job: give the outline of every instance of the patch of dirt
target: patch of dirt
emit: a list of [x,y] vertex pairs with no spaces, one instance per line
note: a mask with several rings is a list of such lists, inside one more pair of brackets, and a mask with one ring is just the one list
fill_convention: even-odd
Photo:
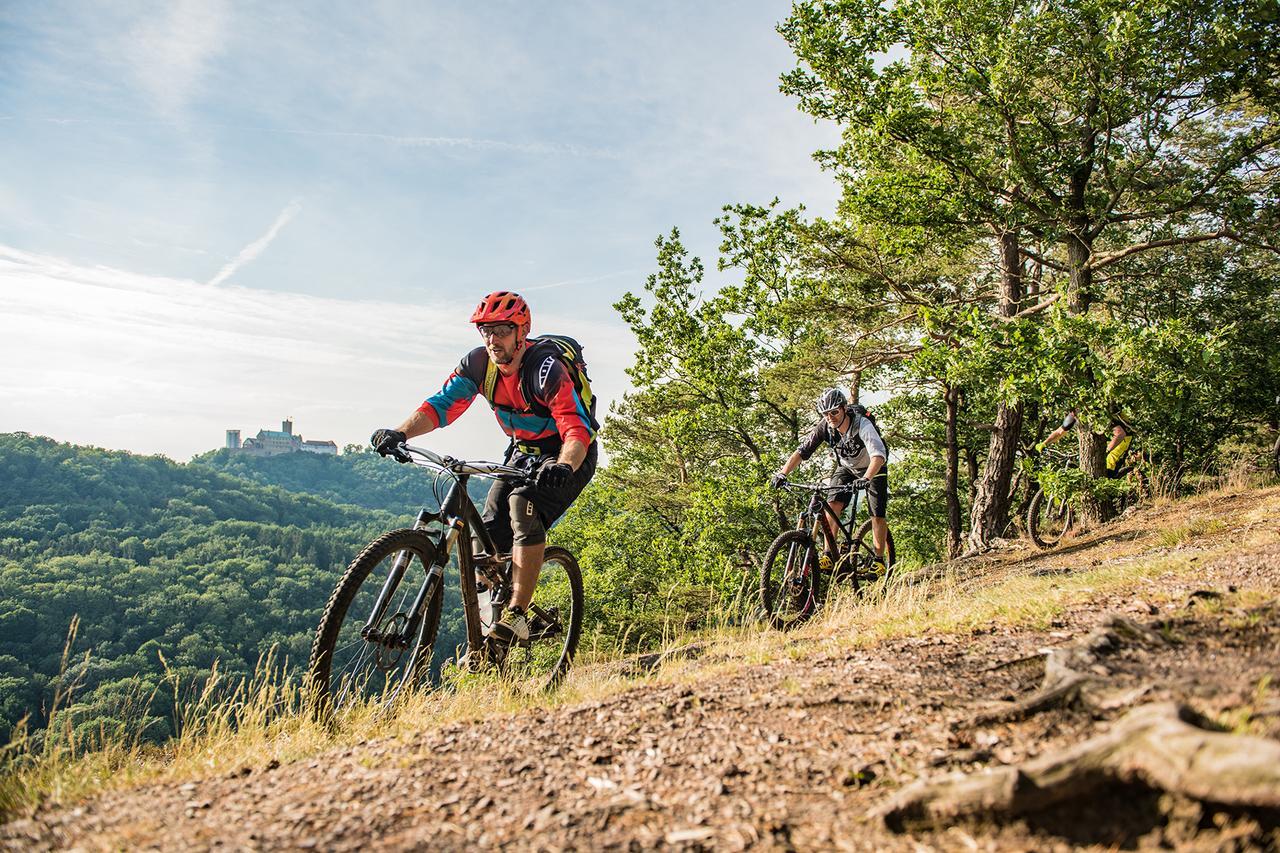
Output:
[[[1227,805],[1153,789],[1136,776],[1102,780],[1079,795],[1044,808],[1009,814],[982,814],[898,834],[875,814],[914,782],[1036,761],[1107,733],[1137,704],[1177,702],[1220,726],[1271,742],[1280,738],[1280,531],[1265,517],[1233,540],[1241,544],[1228,556],[1204,557],[1203,573],[1162,578],[1147,597],[1105,596],[1068,612],[1048,631],[993,629],[971,635],[915,637],[800,661],[785,660],[718,675],[712,657],[689,664],[681,684],[642,685],[608,700],[424,731],[415,739],[377,741],[296,764],[177,785],[158,785],[103,796],[75,808],[53,809],[0,827],[0,844],[9,849],[405,849],[453,849],[916,850],[925,847],[974,850],[1167,849],[1280,849],[1280,810]],[[975,725],[973,720],[1037,692],[1045,675],[1045,649],[1067,647],[1104,623],[1109,613],[1120,613],[1158,635],[1162,641],[1125,643],[1100,652],[1092,671],[1111,695],[1129,697],[1111,709],[1070,701],[1010,722]],[[974,570],[999,574],[1089,563],[1087,547],[1068,554],[1000,557]],[[1223,500],[1217,511],[1242,519],[1255,509]],[[1142,534],[1121,530],[1140,554]]]

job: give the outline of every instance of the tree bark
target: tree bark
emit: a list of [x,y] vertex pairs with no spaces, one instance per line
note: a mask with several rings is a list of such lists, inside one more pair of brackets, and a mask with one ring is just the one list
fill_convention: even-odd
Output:
[[1003,403],[998,406],[995,427],[992,432],[986,463],[974,500],[970,518],[969,549],[982,550],[990,546],[992,540],[1000,536],[1007,525],[1010,502],[1009,489],[1022,421],[1022,406],[1020,402],[1012,405]]
[[976,496],[979,473],[978,459],[976,451],[973,448],[968,447],[964,448],[968,485],[969,500],[972,502]]
[[962,545],[961,510],[958,492],[958,481],[959,449],[957,435],[957,422],[959,403],[959,391],[952,386],[946,385],[944,395],[946,406],[946,466],[944,490],[946,499],[948,523],[947,534],[947,553],[950,560],[960,555]]
[[[993,539],[1001,535],[1007,526],[1010,501],[1009,490],[1022,422],[1022,402],[999,404],[989,446],[985,468],[975,496],[970,519],[969,546],[973,551],[988,548]],[[1008,318],[1016,315],[1023,297],[1022,261],[1017,232],[1005,231],[998,235],[1001,257],[1001,288],[999,310],[1001,316]]]

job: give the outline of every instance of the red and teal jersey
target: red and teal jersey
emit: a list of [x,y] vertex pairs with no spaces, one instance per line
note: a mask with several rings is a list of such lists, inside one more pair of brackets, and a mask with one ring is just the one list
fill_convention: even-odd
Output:
[[[597,427],[575,386],[573,379],[562,360],[552,354],[532,348],[525,351],[520,371],[509,376],[499,373],[491,406],[502,430],[516,442],[546,447],[574,439],[588,446],[594,439]],[[433,419],[436,427],[445,426],[457,419],[480,393],[488,365],[488,354],[483,347],[478,347],[465,356],[437,393],[425,400],[418,410]],[[526,388],[530,391],[531,399],[526,399]]]

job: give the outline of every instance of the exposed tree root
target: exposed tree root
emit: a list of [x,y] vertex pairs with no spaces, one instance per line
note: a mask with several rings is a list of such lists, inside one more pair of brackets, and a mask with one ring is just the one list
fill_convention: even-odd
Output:
[[1280,809],[1280,743],[1269,739],[1211,731],[1201,727],[1199,718],[1187,707],[1167,702],[1146,705],[1129,712],[1111,731],[1057,753],[1011,767],[1004,767],[971,775],[954,774],[937,781],[922,780],[906,788],[874,813],[893,831],[944,827],[957,820],[1028,814],[1110,784],[1142,782],[1151,788],[1180,794],[1198,800],[1236,807]]
[[[976,727],[1025,719],[1048,708],[1078,705],[1097,713],[1122,707],[1145,693],[1147,688],[1121,694],[1105,691],[1098,682],[1098,674],[1106,675],[1101,658],[1132,642],[1149,645],[1161,645],[1166,642],[1158,633],[1125,617],[1112,614],[1081,641],[1049,651],[1045,659],[1045,673],[1040,689],[1029,697],[983,713],[956,724],[957,728]],[[1117,704],[1122,697],[1129,697],[1127,702]]]

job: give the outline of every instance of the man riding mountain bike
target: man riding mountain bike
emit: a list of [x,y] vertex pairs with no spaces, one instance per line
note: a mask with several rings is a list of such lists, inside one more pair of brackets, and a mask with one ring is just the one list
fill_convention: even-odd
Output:
[[497,291],[486,296],[471,315],[484,344],[469,352],[440,388],[395,429],[379,429],[370,437],[373,448],[386,456],[407,440],[453,423],[482,392],[511,443],[504,459],[509,465],[527,470],[532,478],[526,485],[496,480],[488,493],[482,517],[497,549],[512,552],[513,586],[510,604],[491,631],[492,640],[505,644],[529,639],[527,613],[543,562],[547,530],[579,496],[596,471],[598,453],[593,399],[586,381],[578,382],[561,342],[572,339],[530,338],[531,312],[525,300],[516,293]]
[[[888,493],[887,451],[877,427],[861,406],[849,405],[847,397],[836,387],[822,392],[814,407],[823,418],[778,472],[772,476],[771,483],[776,489],[784,484],[788,475],[825,443],[830,445],[838,466],[828,485],[845,487],[832,493],[828,502],[837,518],[851,501],[855,489],[866,489],[877,561],[884,563],[888,537],[886,514]],[[823,515],[829,559],[835,561],[836,532],[831,518]]]
[[[1134,434],[1134,430],[1126,420],[1118,414],[1112,413],[1110,417],[1111,438],[1106,449],[1106,477],[1115,479],[1120,476],[1121,465],[1131,445]],[[1054,430],[1042,441],[1035,445],[1035,449],[1038,453],[1061,439],[1066,433],[1077,425],[1077,410],[1070,409],[1059,427]]]

